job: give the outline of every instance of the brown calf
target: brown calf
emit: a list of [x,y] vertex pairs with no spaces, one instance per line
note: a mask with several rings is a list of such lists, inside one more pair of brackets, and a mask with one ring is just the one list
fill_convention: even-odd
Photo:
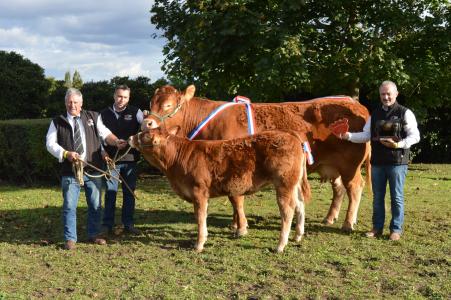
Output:
[[302,142],[295,132],[267,131],[253,136],[231,140],[197,141],[190,141],[185,138],[175,136],[178,126],[166,132],[159,128],[135,135],[129,139],[129,144],[138,149],[149,163],[158,168],[166,175],[174,191],[182,198],[193,203],[195,216],[198,226],[198,236],[195,248],[198,252],[202,251],[208,235],[206,222],[207,214],[208,199],[220,196],[235,196],[254,193],[266,185],[273,184],[275,188],[282,223],[277,252],[282,252],[287,243],[294,212],[297,218],[295,241],[300,241],[304,232],[304,222],[305,218],[304,201],[310,199],[310,187],[308,183],[305,165],[306,158],[303,151]]

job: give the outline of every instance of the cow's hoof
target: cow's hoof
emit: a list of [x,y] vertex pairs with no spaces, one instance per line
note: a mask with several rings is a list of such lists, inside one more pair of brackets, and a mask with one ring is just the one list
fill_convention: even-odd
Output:
[[285,246],[278,246],[275,250],[276,253],[283,253]]
[[248,233],[248,231],[246,227],[244,229],[240,229],[235,231],[235,236],[239,238],[240,237],[246,236]]
[[327,218],[324,218],[322,223],[326,225],[333,225],[335,221],[334,219],[331,220]]
[[296,243],[297,242],[300,242],[302,239],[303,235],[301,234],[297,235],[296,235],[294,239]]
[[352,225],[353,224],[351,224],[347,222],[345,222],[342,227],[341,230],[346,233],[351,233],[354,229]]
[[200,253],[204,251],[202,250],[205,248],[201,247],[195,247],[194,250],[196,253]]

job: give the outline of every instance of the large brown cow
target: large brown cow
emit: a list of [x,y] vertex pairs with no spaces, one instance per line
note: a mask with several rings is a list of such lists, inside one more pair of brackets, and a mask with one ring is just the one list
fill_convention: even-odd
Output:
[[222,141],[191,141],[185,138],[173,135],[179,127],[175,127],[167,132],[161,128],[154,129],[135,135],[129,139],[129,144],[139,150],[147,161],[162,171],[166,176],[175,192],[182,198],[193,203],[198,229],[198,237],[195,247],[196,251],[202,251],[208,235],[206,222],[207,214],[208,199],[220,196],[237,196],[254,193],[266,185],[273,184],[275,188],[282,223],[277,252],[282,252],[287,243],[294,212],[297,220],[295,240],[300,241],[304,232],[304,226],[305,214],[303,201],[310,199],[310,187],[307,180],[306,160],[302,147],[302,142],[297,133],[293,132],[268,131],[248,137]]
[[[272,103],[253,103],[252,107],[255,124],[255,132],[278,129],[288,129],[306,133],[315,161],[313,165],[308,166],[308,171],[319,173],[323,181],[329,180],[332,184],[333,194],[332,204],[323,223],[332,224],[337,219],[345,192],[348,196],[349,203],[342,229],[346,231],[351,231],[357,219],[357,213],[362,191],[364,184],[361,174],[360,169],[366,159],[367,179],[369,179],[369,158],[370,148],[369,144],[357,144],[338,139],[328,129],[329,125],[341,118],[349,118],[349,131],[361,131],[369,115],[367,109],[358,102],[348,97],[329,97],[302,102]],[[180,134],[186,136],[213,111],[226,102],[216,101],[194,97],[195,89],[194,85],[190,85],[181,93],[171,86],[165,86],[156,90],[150,104],[150,115],[143,121],[142,130],[158,127],[163,122],[167,127],[180,126],[181,130]],[[195,139],[229,139],[248,135],[248,121],[245,105],[235,105],[228,108],[214,118],[199,134]],[[229,197],[234,209],[233,224],[238,235],[244,235],[247,231],[247,221],[244,213],[243,202],[243,196]]]

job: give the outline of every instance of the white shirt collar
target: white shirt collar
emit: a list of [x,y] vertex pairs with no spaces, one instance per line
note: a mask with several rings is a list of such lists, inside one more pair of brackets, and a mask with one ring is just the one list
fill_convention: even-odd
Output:
[[67,119],[70,120],[74,120],[75,117],[77,117],[81,118],[81,116],[79,115],[77,116],[73,116],[68,113],[66,113],[67,115]]

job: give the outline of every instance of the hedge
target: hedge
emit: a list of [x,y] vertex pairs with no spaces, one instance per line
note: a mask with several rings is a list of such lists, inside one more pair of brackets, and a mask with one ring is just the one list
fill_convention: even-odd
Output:
[[47,152],[45,145],[45,138],[51,119],[19,119],[17,120],[10,120],[0,121],[0,160],[0,179],[20,184],[30,184],[44,180],[59,180],[59,165],[57,160]]
[[[51,182],[56,183],[60,181],[60,177],[59,173],[60,167],[58,161],[46,150],[45,141],[46,136],[51,119],[17,119],[0,121],[0,152],[0,180],[2,180],[17,184],[31,185],[38,183]],[[138,163],[138,174],[161,174],[158,170],[152,167],[142,158]]]

